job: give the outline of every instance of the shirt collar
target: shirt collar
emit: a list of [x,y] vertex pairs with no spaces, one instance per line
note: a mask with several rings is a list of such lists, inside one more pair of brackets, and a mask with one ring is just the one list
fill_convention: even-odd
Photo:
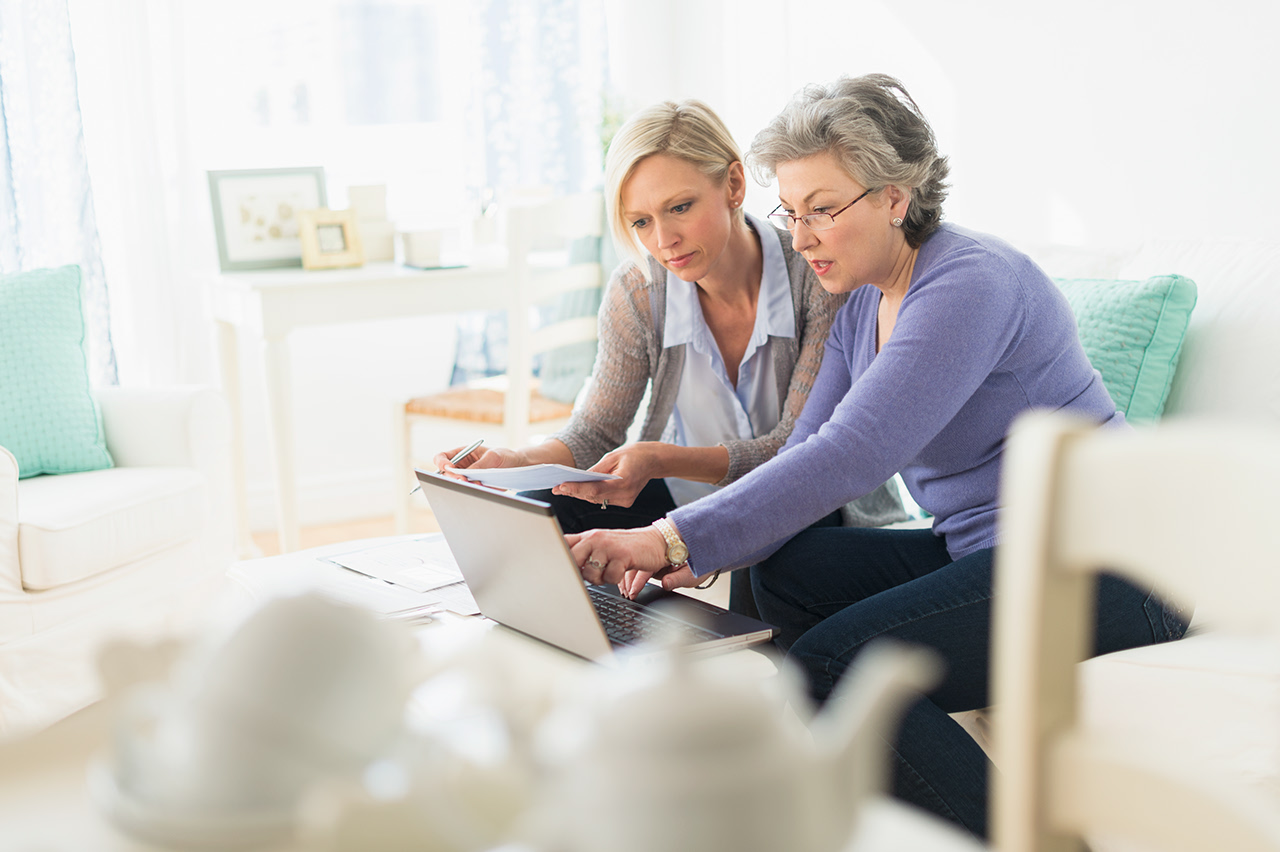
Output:
[[[747,221],[760,237],[763,258],[761,286],[757,306],[757,319],[751,342],[756,346],[762,345],[769,337],[795,338],[795,319],[790,280],[778,231],[766,222],[747,213]],[[666,315],[664,327],[664,349],[693,342],[696,327],[705,327],[694,283],[684,281],[668,270],[666,276]]]

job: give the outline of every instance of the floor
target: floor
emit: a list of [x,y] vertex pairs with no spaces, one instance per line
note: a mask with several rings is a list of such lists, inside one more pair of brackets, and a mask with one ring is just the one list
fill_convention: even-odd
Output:
[[[300,549],[304,549],[347,541],[392,535],[396,533],[393,516],[386,516],[325,525],[302,527],[299,532]],[[439,528],[429,510],[421,509],[411,513],[409,533],[439,532]],[[277,533],[272,530],[252,534],[253,541],[263,556],[277,555],[280,551]]]

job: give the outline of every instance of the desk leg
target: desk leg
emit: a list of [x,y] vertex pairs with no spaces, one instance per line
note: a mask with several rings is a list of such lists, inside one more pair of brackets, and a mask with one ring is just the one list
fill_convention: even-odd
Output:
[[249,524],[242,389],[240,375],[239,350],[236,328],[230,323],[218,321],[216,325],[223,391],[227,401],[232,427],[231,441],[232,459],[232,476],[237,558],[246,559],[261,557],[261,553],[252,541]]
[[280,548],[282,553],[296,551],[299,547],[299,530],[297,504],[295,456],[293,442],[294,431],[289,350],[287,340],[267,340],[263,349],[270,426],[274,458]]

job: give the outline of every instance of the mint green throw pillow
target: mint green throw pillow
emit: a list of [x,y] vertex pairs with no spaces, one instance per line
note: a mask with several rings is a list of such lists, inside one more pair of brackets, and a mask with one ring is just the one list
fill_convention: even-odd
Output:
[[1167,399],[1197,293],[1195,283],[1180,275],[1155,276],[1144,281],[1076,279],[1055,281],[1066,297],[1076,318],[1080,339],[1093,366],[1101,373],[1104,383],[1116,404],[1129,420],[1136,423],[1151,422],[1160,417]]
[[100,413],[90,392],[86,350],[86,332],[81,303],[81,275],[76,265],[0,276],[0,444],[16,456],[20,478],[109,468],[114,463],[106,448]]

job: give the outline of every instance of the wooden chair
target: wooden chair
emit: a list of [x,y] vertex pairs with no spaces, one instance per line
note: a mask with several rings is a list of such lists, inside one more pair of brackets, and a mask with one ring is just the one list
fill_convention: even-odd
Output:
[[[507,212],[506,226],[510,284],[508,315],[508,362],[506,374],[398,403],[394,412],[394,467],[396,474],[396,527],[399,532],[408,532],[414,476],[413,430],[416,424],[427,423],[450,428],[433,430],[440,434],[456,433],[459,444],[483,437],[487,446],[520,447],[567,424],[573,404],[543,396],[533,373],[535,356],[573,344],[597,340],[596,315],[553,318],[537,324],[564,294],[601,288],[604,275],[599,261],[573,262],[569,248],[576,239],[603,236],[603,196],[597,191],[516,206]],[[422,448],[424,459],[451,445],[446,438],[442,444]]]
[[[1159,588],[1166,599],[1196,605],[1196,619],[1223,629],[1274,636],[1280,626],[1280,576],[1271,524],[1280,499],[1280,434],[1238,425],[1178,422],[1138,431],[1093,429],[1061,414],[1035,413],[1022,418],[1011,431],[1003,477],[1002,544],[997,548],[993,638],[994,745],[999,772],[993,778],[993,843],[1001,852],[1064,852],[1084,849],[1084,838],[1125,839],[1163,850],[1280,850],[1280,809],[1256,792],[1215,776],[1212,770],[1180,760],[1179,744],[1110,740],[1079,725],[1076,664],[1086,657],[1092,634],[1092,594],[1098,572],[1105,569]],[[1197,511],[1208,497],[1220,500],[1233,495],[1230,521],[1219,525]]]

